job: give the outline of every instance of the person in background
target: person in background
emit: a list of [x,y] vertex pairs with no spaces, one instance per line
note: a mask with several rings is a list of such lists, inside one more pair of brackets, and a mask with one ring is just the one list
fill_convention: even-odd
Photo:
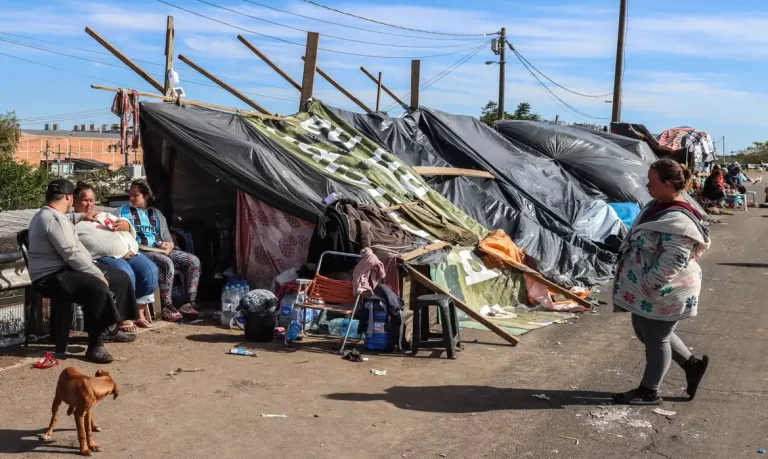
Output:
[[673,359],[685,371],[688,397],[693,400],[710,360],[706,355],[701,359],[696,358],[674,332],[679,321],[696,316],[701,286],[702,272],[697,260],[710,245],[709,233],[702,225],[701,216],[681,195],[691,177],[687,167],[669,159],[663,159],[652,164],[648,173],[648,189],[653,199],[640,213],[620,249],[612,296],[615,309],[632,312],[632,323],[636,336],[645,347],[646,366],[639,388],[612,396],[616,403],[636,405],[658,405],[663,401],[658,393],[662,381]]
[[[135,332],[139,328],[152,328],[147,318],[148,305],[154,301],[154,292],[158,285],[158,268],[148,257],[139,252],[135,230],[127,219],[106,213],[100,213],[97,222],[80,221],[75,227],[80,240],[92,256],[102,263],[125,272],[130,278],[133,284],[139,307],[139,319],[135,323],[130,320],[122,320],[117,327],[123,332]],[[92,213],[95,206],[95,195],[93,186],[80,181],[74,191],[74,208],[77,213]]]
[[[152,191],[146,180],[140,179],[132,182],[130,189],[130,205],[122,206],[119,214],[131,222],[136,232],[138,244],[142,250],[147,249],[145,253],[158,267],[160,293],[163,307],[162,312],[164,320],[171,321],[178,321],[184,317],[195,318],[199,315],[195,305],[200,274],[200,261],[195,255],[176,249],[165,218],[161,212],[153,206],[153,198]],[[172,302],[172,291],[176,268],[184,274],[185,290],[188,300],[177,311]]]
[[28,268],[33,287],[47,296],[82,305],[88,339],[86,357],[96,363],[108,363],[114,360],[104,345],[104,341],[129,342],[135,340],[135,335],[129,335],[117,330],[105,333],[111,327],[122,319],[133,319],[131,312],[137,309],[135,295],[129,277],[123,272],[106,265],[96,265],[90,254],[80,241],[74,225],[82,220],[95,221],[97,216],[93,213],[69,214],[73,203],[74,186],[67,180],[60,179],[49,182],[45,197],[46,203],[31,220],[29,226]]
[[703,186],[702,195],[709,200],[719,202],[726,199],[726,195],[725,191],[727,187],[724,182],[723,171],[719,168],[715,168],[707,178]]
[[741,194],[746,194],[746,188],[742,183],[749,182],[753,181],[744,175],[742,170],[739,164],[735,163],[729,170],[725,178],[725,183],[731,188]]

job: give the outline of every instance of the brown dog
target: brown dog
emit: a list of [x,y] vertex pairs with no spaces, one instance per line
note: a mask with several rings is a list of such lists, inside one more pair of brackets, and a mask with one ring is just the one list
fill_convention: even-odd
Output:
[[52,417],[48,429],[41,439],[50,440],[57,421],[57,414],[60,404],[63,402],[69,405],[67,416],[74,412],[76,423],[81,455],[89,456],[94,452],[100,451],[100,447],[94,442],[92,431],[100,431],[93,417],[93,408],[105,397],[111,394],[113,398],[117,398],[119,391],[118,387],[112,379],[107,371],[97,370],[95,377],[84,376],[77,368],[67,367],[61,373],[56,388],[55,396],[52,406]]

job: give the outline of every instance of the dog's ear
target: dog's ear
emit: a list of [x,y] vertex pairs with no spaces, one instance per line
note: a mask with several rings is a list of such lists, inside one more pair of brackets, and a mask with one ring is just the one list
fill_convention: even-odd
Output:
[[117,385],[115,384],[114,384],[112,393],[113,395],[113,400],[117,398],[119,394],[119,389]]
[[98,369],[95,375],[96,377],[109,376],[110,376],[109,372],[105,370],[100,369],[99,371]]

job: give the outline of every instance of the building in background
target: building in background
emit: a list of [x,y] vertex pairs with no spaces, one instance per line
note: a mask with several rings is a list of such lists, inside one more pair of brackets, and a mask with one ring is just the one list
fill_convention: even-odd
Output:
[[[120,141],[119,124],[97,126],[93,124],[88,125],[84,124],[77,125],[70,131],[59,129],[59,124],[46,124],[44,130],[37,130],[23,129],[21,139],[13,156],[18,162],[26,161],[32,164],[51,163],[59,159],[63,161],[69,159],[95,161],[102,163],[106,163],[111,170],[115,170],[125,165],[125,158],[120,152]],[[136,151],[130,150],[129,164],[143,164],[143,156],[141,148]],[[48,153],[46,155],[46,144]],[[131,137],[129,133],[129,142]]]

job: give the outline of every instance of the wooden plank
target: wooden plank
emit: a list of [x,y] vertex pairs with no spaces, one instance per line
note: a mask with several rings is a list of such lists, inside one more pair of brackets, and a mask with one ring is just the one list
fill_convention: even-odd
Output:
[[446,242],[440,241],[425,246],[412,251],[401,254],[400,257],[403,261],[409,261],[425,254],[433,251],[442,249],[451,245]]
[[420,201],[412,201],[414,202],[409,202],[401,205],[397,205],[384,208],[381,209],[382,212],[389,212],[398,210],[402,207],[404,206],[409,207],[413,207],[419,205]]
[[85,31],[93,38],[124,63],[158,91],[162,94],[165,94],[165,87],[161,84],[142,68],[136,64],[128,57],[107,41],[96,32],[86,26]]
[[[408,105],[404,102],[392,91],[385,85],[382,84],[381,87],[384,91],[398,103],[403,107],[408,107]],[[375,83],[377,83],[377,78],[372,75],[365,67],[361,66],[359,69]]]
[[274,63],[262,52],[241,35],[238,35],[238,39],[247,47],[260,58],[268,65],[299,91],[303,88],[285,72],[279,67]]
[[[342,86],[326,73],[317,66],[316,71],[320,75],[333,86],[341,92],[353,102],[368,113],[373,113],[373,111],[368,107],[360,100]],[[304,57],[301,58],[304,59]]]
[[495,179],[495,176],[486,171],[479,170],[445,167],[417,166],[411,167],[421,175],[425,175],[430,176],[434,175],[451,176],[465,176]]
[[315,32],[308,32],[305,53],[303,75],[301,89],[300,103],[299,112],[306,112],[306,102],[313,96],[319,44],[319,34]]
[[376,112],[379,112],[380,110],[381,93],[382,89],[382,72],[379,72],[378,75],[377,87],[376,106]]
[[452,295],[410,266],[406,265],[406,268],[412,279],[424,286],[435,293],[448,295],[453,301],[456,307],[464,312],[473,319],[479,322],[513,346],[515,346],[519,343],[519,339],[511,335],[503,329],[491,322],[485,317],[468,307],[463,301]]
[[165,54],[166,59],[165,68],[164,91],[165,96],[172,96],[173,89],[169,79],[169,71],[173,69],[174,55],[174,43],[175,39],[174,20],[172,16],[168,16],[167,23]]
[[419,97],[420,75],[420,60],[412,60],[411,71],[411,86],[410,105],[410,109],[413,111],[418,110],[419,106]]
[[180,54],[179,59],[230,93],[245,103],[263,114],[272,115],[269,111],[234,88],[218,78],[195,63],[188,58]]
[[[295,119],[283,118],[278,116],[262,114],[262,113],[230,107],[213,104],[187,99],[183,99],[183,104],[199,106],[223,111],[234,112],[240,114],[266,119],[288,122],[292,124],[296,123]],[[138,94],[142,97],[159,99],[170,102],[177,102],[176,98],[172,97],[162,96],[138,91]],[[113,92],[117,92],[118,88],[109,87],[100,85],[91,85],[91,88],[98,90]]]

